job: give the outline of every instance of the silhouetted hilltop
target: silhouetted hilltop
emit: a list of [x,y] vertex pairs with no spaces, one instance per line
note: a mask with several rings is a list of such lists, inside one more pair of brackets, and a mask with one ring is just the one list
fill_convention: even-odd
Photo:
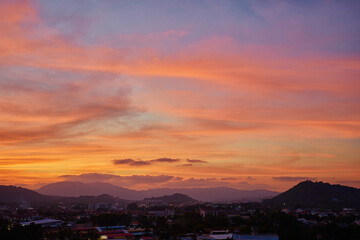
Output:
[[172,204],[189,203],[193,202],[197,202],[198,201],[184,194],[176,193],[172,195],[167,195],[160,197],[145,198],[144,201],[165,202],[164,203]]
[[303,181],[305,182],[301,182],[292,188],[285,192],[280,194],[273,198],[265,200],[263,202],[270,205],[280,207],[287,207],[304,208],[309,207],[321,208],[344,207],[360,207],[360,189],[355,188],[346,186],[338,185],[332,185],[328,183],[307,181]]
[[0,203],[22,203],[23,201],[30,202],[40,202],[50,200],[50,197],[39,194],[40,193],[25,188],[13,186],[8,186],[0,185]]

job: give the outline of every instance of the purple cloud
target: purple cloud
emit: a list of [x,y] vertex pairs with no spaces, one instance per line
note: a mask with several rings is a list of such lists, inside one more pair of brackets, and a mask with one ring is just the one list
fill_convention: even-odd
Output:
[[158,159],[148,160],[143,160],[125,159],[115,159],[113,160],[113,164],[117,165],[121,165],[138,166],[144,166],[149,165],[155,163],[172,163],[181,161],[179,159],[169,158],[156,158]]
[[166,158],[159,158],[151,160],[149,161],[152,162],[158,162],[165,163],[163,162],[167,163],[171,163],[180,161],[179,160],[179,159],[168,158],[164,157]]
[[152,164],[148,161],[137,160],[129,159],[114,159],[113,162],[115,165],[123,165],[138,166],[142,166],[148,165]]

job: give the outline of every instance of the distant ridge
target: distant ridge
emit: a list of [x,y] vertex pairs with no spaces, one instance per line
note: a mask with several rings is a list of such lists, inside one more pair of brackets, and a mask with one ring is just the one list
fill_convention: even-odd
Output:
[[360,189],[355,188],[346,186],[338,185],[332,185],[328,183],[318,182],[313,182],[308,180],[301,182],[295,186],[285,192],[280,194],[277,196],[270,199],[264,200],[263,202],[270,205],[279,207],[306,208],[322,208],[345,207],[360,207]]
[[157,202],[157,201],[166,203],[171,204],[189,203],[193,202],[197,202],[198,201],[184,194],[176,193],[172,195],[167,195],[160,197],[145,198],[144,201],[148,201],[150,202],[152,201]]
[[24,202],[31,203],[42,203],[52,201],[58,201],[76,203],[95,203],[99,202],[108,203],[113,203],[121,201],[126,202],[128,201],[121,199],[105,194],[93,196],[66,197],[58,196],[49,196],[41,194],[35,191],[20,187],[0,185],[0,204],[19,204]]
[[124,199],[135,200],[142,199],[137,192],[132,190],[112,185],[113,184],[99,182],[91,183],[74,182],[68,181],[53,183],[44,186],[37,190],[39,193],[47,195],[58,196],[70,197],[89,196],[96,196],[104,194],[112,195],[113,196],[120,197]]
[[179,193],[184,194],[194,199],[205,202],[210,201],[258,201],[275,196],[280,193],[263,189],[255,190],[242,190],[224,187],[210,188],[161,188],[138,191],[112,185],[113,184],[99,182],[93,183],[71,182],[64,181],[66,182],[59,182],[46,185],[37,190],[39,193],[47,195],[58,196],[77,197],[82,195],[85,196],[94,196],[103,194],[107,194],[127,200],[142,200],[145,198],[157,197]]

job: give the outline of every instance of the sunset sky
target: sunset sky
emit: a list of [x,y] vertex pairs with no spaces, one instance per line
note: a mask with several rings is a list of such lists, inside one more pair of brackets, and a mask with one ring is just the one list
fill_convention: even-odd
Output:
[[15,1],[1,0],[0,5],[0,184],[21,186],[36,189],[46,184],[60,181],[105,182],[132,189],[144,189],[160,187],[207,187],[226,186],[241,189],[266,189],[283,191],[302,180],[310,179],[351,186],[360,187],[360,1],[260,1],[170,0],[157,1],[119,0]]

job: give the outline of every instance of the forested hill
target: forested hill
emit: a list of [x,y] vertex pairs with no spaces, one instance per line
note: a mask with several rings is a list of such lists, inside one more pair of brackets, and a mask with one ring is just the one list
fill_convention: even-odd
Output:
[[29,202],[40,202],[49,200],[51,197],[43,195],[31,190],[25,188],[13,186],[8,186],[0,185],[0,203],[20,203],[24,201]]
[[360,189],[355,188],[341,185],[333,185],[328,183],[308,181],[303,181],[305,182],[301,182],[292,188],[285,192],[280,194],[277,196],[270,199],[264,200],[263,203],[273,206],[280,207],[308,208],[312,207],[317,208],[332,208],[337,207],[341,208],[346,207],[360,207]]

